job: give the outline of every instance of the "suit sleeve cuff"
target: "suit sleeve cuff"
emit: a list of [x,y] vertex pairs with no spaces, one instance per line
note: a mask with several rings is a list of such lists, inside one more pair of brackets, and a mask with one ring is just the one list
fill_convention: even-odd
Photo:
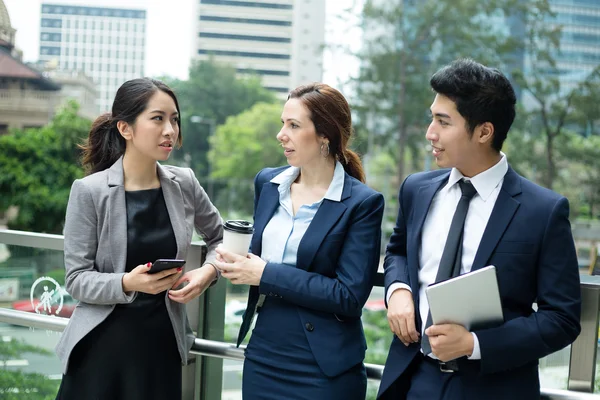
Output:
[[412,293],[411,287],[406,284],[398,282],[396,282],[391,284],[387,291],[386,296],[386,304],[389,304],[389,301],[394,291],[398,290],[399,289],[406,289],[410,291]]
[[481,354],[480,347],[477,335],[475,333],[471,332],[471,334],[473,337],[474,342],[472,355],[467,358],[470,360],[480,360],[481,358]]

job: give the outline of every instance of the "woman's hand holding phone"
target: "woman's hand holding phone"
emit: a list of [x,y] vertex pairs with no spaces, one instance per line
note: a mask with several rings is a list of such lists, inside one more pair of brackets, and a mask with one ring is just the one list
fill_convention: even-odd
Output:
[[[210,285],[217,276],[215,267],[210,264],[206,264],[200,268],[188,271],[174,284],[168,295],[171,300],[185,304],[202,294]],[[182,288],[175,290],[178,287],[184,283],[188,283]]]
[[153,263],[148,263],[137,266],[130,272],[125,274],[122,279],[123,292],[132,292],[136,291],[151,294],[157,294],[165,291],[171,288],[178,279],[183,268],[183,264],[180,265],[182,266],[165,269],[151,274]]

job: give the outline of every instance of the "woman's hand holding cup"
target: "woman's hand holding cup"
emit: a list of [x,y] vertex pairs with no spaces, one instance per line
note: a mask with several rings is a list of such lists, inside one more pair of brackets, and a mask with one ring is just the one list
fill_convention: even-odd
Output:
[[266,262],[254,254],[248,253],[246,257],[236,254],[225,249],[223,245],[219,245],[216,250],[217,254],[217,259],[216,266],[220,269],[222,276],[229,280],[234,284],[243,284],[259,286],[262,275],[266,265]]

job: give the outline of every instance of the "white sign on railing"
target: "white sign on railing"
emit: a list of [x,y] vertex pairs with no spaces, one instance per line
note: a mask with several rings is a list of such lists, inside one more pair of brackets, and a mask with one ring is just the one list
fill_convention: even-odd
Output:
[[59,283],[54,279],[50,277],[39,277],[33,284],[30,291],[30,300],[32,309],[35,313],[47,315],[59,315],[64,303],[64,297],[63,290]]

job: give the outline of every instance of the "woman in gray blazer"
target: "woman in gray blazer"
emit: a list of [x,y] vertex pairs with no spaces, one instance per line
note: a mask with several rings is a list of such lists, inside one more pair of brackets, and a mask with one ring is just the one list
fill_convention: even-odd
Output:
[[[194,337],[186,317],[184,304],[201,294],[218,277],[214,264],[216,247],[222,240],[222,222],[219,214],[190,169],[159,165],[158,161],[166,161],[174,147],[181,144],[178,101],[172,90],[161,82],[145,78],[125,82],[117,92],[111,112],[101,116],[93,123],[84,151],[83,163],[89,174],[73,183],[66,214],[64,247],[67,291],[79,302],[57,346],[57,353],[62,362],[64,373],[57,399],[181,399],[181,364],[186,362]],[[194,226],[209,246],[205,264],[182,275],[182,268],[173,268],[149,274],[155,259],[185,259],[191,242]]]

